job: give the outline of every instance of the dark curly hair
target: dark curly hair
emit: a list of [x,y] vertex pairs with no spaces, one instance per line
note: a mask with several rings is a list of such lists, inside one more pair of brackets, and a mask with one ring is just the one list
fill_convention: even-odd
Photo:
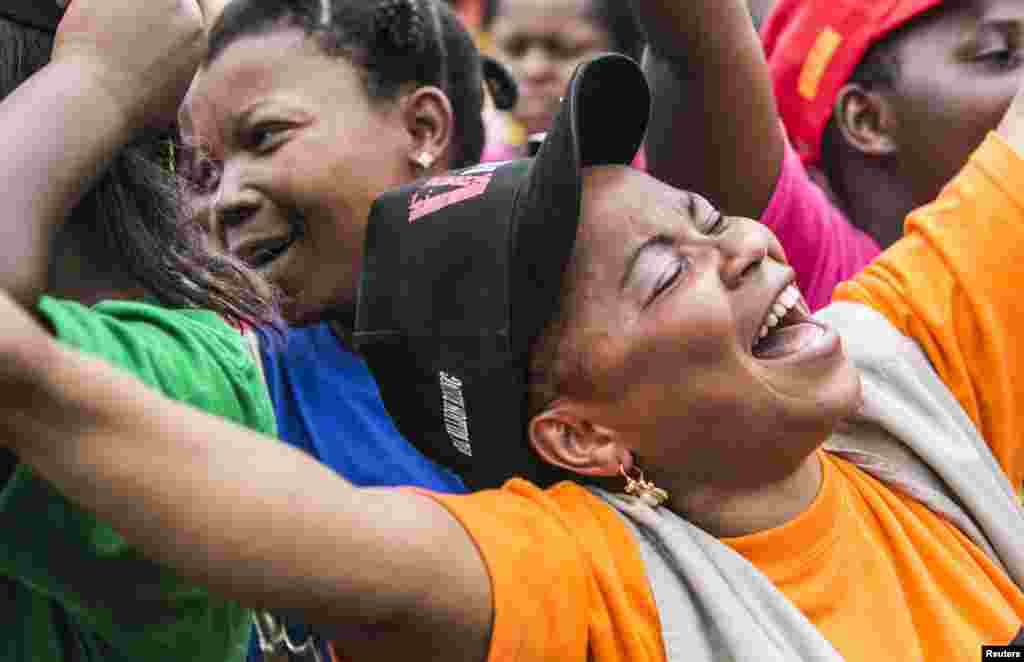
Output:
[[437,86],[450,99],[454,113],[454,154],[451,166],[456,169],[479,162],[485,139],[482,113],[484,106],[484,84],[488,87],[498,108],[512,108],[516,99],[516,87],[510,75],[497,63],[480,55],[470,35],[447,4],[434,0],[381,0],[377,2],[361,0],[232,0],[210,30],[206,65],[216,59],[230,44],[243,37],[289,28],[299,28],[316,41],[325,54],[343,57],[362,69],[367,93],[372,99],[395,100],[406,83]]

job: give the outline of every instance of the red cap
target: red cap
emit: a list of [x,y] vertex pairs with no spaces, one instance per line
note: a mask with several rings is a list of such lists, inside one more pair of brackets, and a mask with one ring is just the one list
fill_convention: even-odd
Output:
[[819,160],[822,134],[830,116],[838,92],[848,79],[869,47],[891,31],[932,7],[941,4],[942,0],[778,0],[762,27],[762,38],[780,114],[794,147],[806,164]]

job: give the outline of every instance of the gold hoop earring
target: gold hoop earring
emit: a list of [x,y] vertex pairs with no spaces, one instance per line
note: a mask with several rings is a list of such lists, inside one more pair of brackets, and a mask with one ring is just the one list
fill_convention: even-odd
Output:
[[654,509],[669,500],[669,495],[665,490],[658,487],[651,482],[645,480],[643,472],[639,468],[634,467],[635,471],[640,475],[636,478],[630,476],[626,471],[624,465],[620,463],[620,474],[625,478],[626,482],[624,492],[639,499]]
[[433,165],[434,161],[434,157],[428,152],[424,151],[417,156],[414,160],[415,163],[425,170],[429,169]]

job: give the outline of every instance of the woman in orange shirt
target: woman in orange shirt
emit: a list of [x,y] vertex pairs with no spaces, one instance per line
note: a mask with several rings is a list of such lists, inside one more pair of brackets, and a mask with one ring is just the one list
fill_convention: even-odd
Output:
[[158,558],[249,604],[293,610],[337,637],[352,659],[539,660],[978,659],[983,645],[1011,642],[1024,618],[1024,519],[1009,484],[1020,482],[1024,347],[1012,340],[1024,314],[1015,290],[1024,280],[1024,196],[1024,95],[938,200],[909,217],[906,236],[838,292],[839,303],[811,318],[776,241],[762,224],[719,214],[709,202],[624,167],[642,138],[649,108],[646,83],[633,61],[610,55],[579,69],[537,160],[478,166],[408,186],[379,198],[371,214],[356,336],[379,380],[387,407],[409,438],[481,487],[520,475],[500,488],[450,498],[407,490],[358,490],[298,453],[170,402],[54,343],[9,301],[0,332],[5,442],[62,490],[118,524],[124,535]]

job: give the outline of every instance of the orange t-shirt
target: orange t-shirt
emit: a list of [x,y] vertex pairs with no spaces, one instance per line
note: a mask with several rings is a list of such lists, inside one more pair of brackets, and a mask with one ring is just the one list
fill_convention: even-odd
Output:
[[[849,662],[891,659],[980,659],[982,644],[1007,644],[1020,628],[1024,612],[1024,594],[955,526],[841,459],[819,451],[824,475],[821,491],[809,509],[781,527],[725,541],[752,562],[807,616]],[[908,217],[907,236],[838,290],[835,298],[869,304],[924,348],[940,375],[978,427],[1015,485],[1024,477],[1019,439],[1024,439],[1024,344],[1014,340],[1014,324],[1024,322],[1024,299],[1009,283],[1024,284],[1024,161],[996,136],[990,136],[937,201]],[[480,550],[492,578],[495,612],[489,661],[643,661],[664,659],[659,622],[639,552],[630,532],[608,505],[581,487],[566,483],[544,491],[521,481],[512,481],[502,489],[465,496],[433,496],[461,521]]]
[[1024,271],[1024,160],[996,134],[991,134],[960,173],[944,190],[935,202],[908,215],[904,237],[865,268],[858,276],[837,288],[834,299],[862,303],[879,311],[901,332],[915,340],[927,354],[935,370],[960,403],[994,453],[1013,486],[1020,486],[1024,477],[1024,348],[1019,335],[1024,317]]

